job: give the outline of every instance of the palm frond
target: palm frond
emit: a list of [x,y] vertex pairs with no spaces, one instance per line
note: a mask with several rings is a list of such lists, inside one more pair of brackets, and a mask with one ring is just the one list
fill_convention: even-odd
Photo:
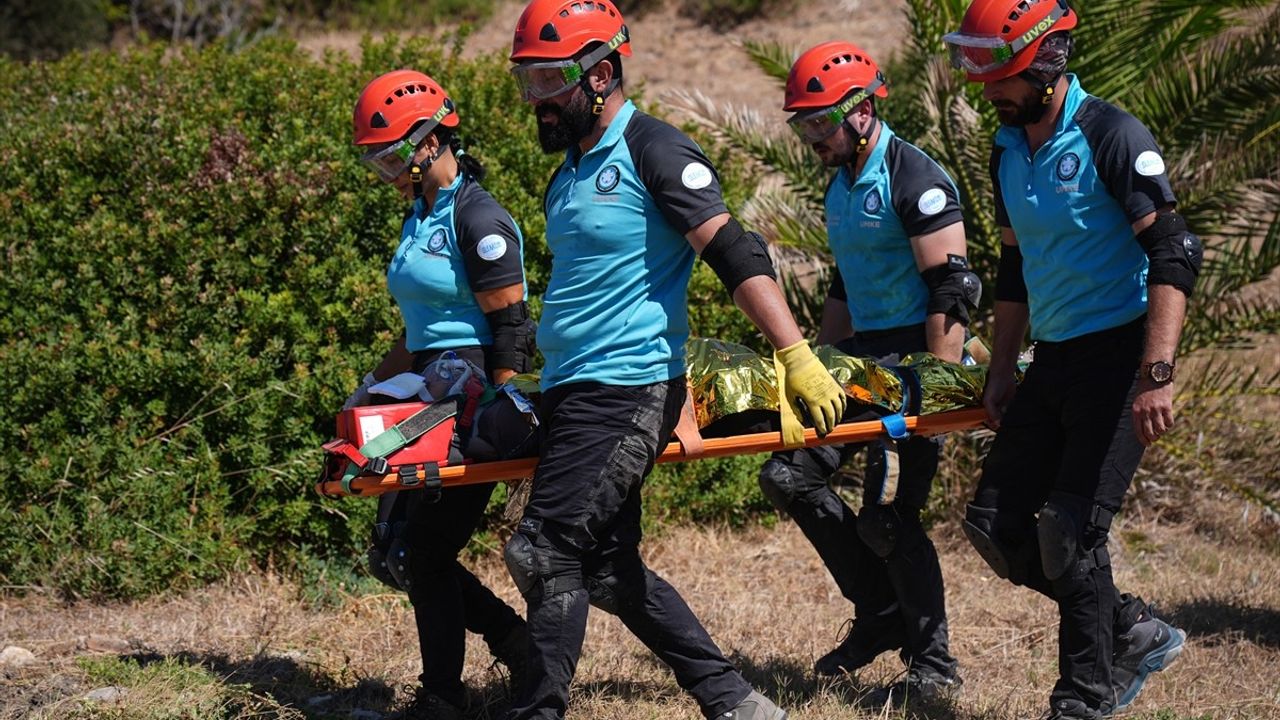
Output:
[[742,46],[750,58],[765,74],[779,82],[783,86],[789,74],[790,68],[798,54],[797,49],[776,42],[748,39],[742,42]]

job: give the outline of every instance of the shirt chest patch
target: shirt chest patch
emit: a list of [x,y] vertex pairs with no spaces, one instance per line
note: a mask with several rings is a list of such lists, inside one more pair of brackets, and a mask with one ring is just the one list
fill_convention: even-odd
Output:
[[447,233],[444,228],[439,228],[430,234],[423,249],[424,253],[437,256],[446,257],[449,253],[445,252],[448,244],[448,238]]
[[601,193],[608,193],[614,190],[617,186],[621,176],[619,168],[615,165],[611,164],[604,167],[596,176],[595,185],[596,189]]
[[1073,152],[1067,152],[1059,158],[1055,165],[1054,174],[1057,181],[1054,187],[1055,193],[1059,194],[1070,193],[1075,193],[1079,191],[1079,183],[1078,178],[1081,168],[1080,156]]
[[867,192],[862,201],[862,209],[864,214],[872,217],[860,219],[859,226],[863,228],[879,228],[881,223],[878,217],[880,212],[883,208],[883,198],[878,188],[874,188]]

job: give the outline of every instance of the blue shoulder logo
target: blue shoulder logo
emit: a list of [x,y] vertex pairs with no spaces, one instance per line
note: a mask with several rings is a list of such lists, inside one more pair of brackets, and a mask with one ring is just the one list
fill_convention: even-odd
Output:
[[878,213],[882,206],[882,199],[878,189],[872,189],[864,198],[863,208],[865,213],[869,215],[874,215]]
[[431,253],[440,253],[445,247],[447,240],[446,234],[444,229],[438,229],[429,237],[427,244],[427,251]]
[[597,190],[603,193],[611,192],[618,184],[620,179],[620,171],[616,165],[608,165],[599,172],[596,179],[596,184]]
[[1077,174],[1080,168],[1080,160],[1079,156],[1072,152],[1068,152],[1059,159],[1056,169],[1056,174],[1059,180],[1064,182],[1072,180]]

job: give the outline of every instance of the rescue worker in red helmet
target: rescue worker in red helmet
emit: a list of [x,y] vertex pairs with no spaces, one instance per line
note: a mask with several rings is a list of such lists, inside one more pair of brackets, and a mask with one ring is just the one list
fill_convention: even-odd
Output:
[[[421,373],[441,356],[461,358],[488,373],[494,384],[531,368],[533,326],[528,316],[522,258],[522,234],[512,218],[479,183],[485,171],[476,158],[463,152],[458,140],[459,117],[453,102],[441,86],[420,71],[396,70],[375,78],[363,90],[354,109],[354,143],[364,149],[363,163],[412,203],[402,225],[400,242],[387,269],[387,284],[400,309],[406,331],[343,407],[405,400],[380,395],[378,383],[405,372]],[[420,491],[383,495],[369,558],[374,573],[383,581],[407,591],[413,605],[422,659],[421,687],[404,717],[437,720],[460,720],[468,701],[462,679],[466,630],[483,635],[493,655],[509,667],[514,684],[523,674],[527,633],[523,619],[458,562],[458,556],[479,524],[495,484],[444,489],[433,503]]]
[[[994,105],[1004,126],[995,137],[991,166],[1002,243],[996,290],[994,347],[983,401],[997,434],[963,527],[970,541],[998,575],[1051,597],[1059,607],[1059,678],[1050,697],[1050,718],[1085,720],[1111,715],[1131,705],[1149,674],[1167,667],[1181,651],[1186,634],[1158,618],[1144,602],[1115,589],[1106,539],[1145,449],[1171,428],[1175,354],[1186,308],[1201,265],[1202,245],[1178,213],[1159,147],[1140,120],[1086,92],[1066,70],[1078,17],[1065,0],[974,0],[958,31],[945,36],[954,65],[984,86],[983,97]],[[1021,384],[1015,386],[1015,363],[1029,325],[1035,354]]]
[[[969,312],[977,307],[982,285],[968,266],[963,222],[956,187],[946,172],[924,152],[897,136],[878,114],[875,100],[889,95],[885,77],[867,53],[852,43],[837,41],[819,44],[798,56],[787,77],[783,109],[793,114],[788,123],[826,166],[837,170],[825,194],[826,229],[837,268],[824,309],[818,342],[892,366],[912,352],[930,351],[944,360],[960,363]],[[820,676],[850,675],[885,651],[898,650],[909,671],[901,681],[868,694],[864,702],[876,706],[952,696],[961,684],[949,646],[942,575],[936,551],[920,520],[938,464],[942,438],[913,437],[899,441],[887,440],[868,446],[863,506],[857,514],[829,486],[830,479],[859,446],[828,446],[774,453],[758,475],[762,490],[778,510],[791,516],[817,550],[844,596],[854,604],[854,618],[842,643],[815,663]]]
[[716,174],[701,149],[676,128],[638,111],[622,92],[622,57],[631,55],[627,26],[612,0],[533,0],[522,13],[513,36],[512,71],[536,116],[540,143],[547,153],[567,153],[543,195],[552,261],[538,337],[546,362],[542,374],[542,454],[524,517],[504,550],[508,566],[526,601],[530,635],[530,677],[507,720],[563,719],[585,632],[589,603],[614,614],[666,664],[708,717],[730,720],[783,720],[787,714],[751,687],[724,656],[674,588],[644,565],[637,548],[641,537],[641,486],[676,425],[687,394],[684,349],[688,334],[687,285],[698,254],[717,272],[736,302],[778,350],[783,398],[804,403],[819,433],[825,434],[843,416],[845,393],[811,352],[783,299],[763,239],[744,230],[727,212]]

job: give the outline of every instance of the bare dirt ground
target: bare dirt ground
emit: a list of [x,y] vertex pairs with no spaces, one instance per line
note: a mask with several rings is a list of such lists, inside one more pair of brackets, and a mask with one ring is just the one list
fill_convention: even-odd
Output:
[[[802,49],[826,40],[847,38],[859,44],[874,57],[887,58],[907,29],[902,0],[875,3],[868,0],[835,0],[831,2],[792,0],[790,8],[765,18],[754,19],[731,29],[709,29],[667,7],[628,18],[634,55],[624,63],[629,82],[643,88],[644,96],[654,102],[672,90],[698,90],[715,101],[742,104],[782,123],[786,116],[781,110],[782,93],[778,85],[759,71],[739,45],[745,39],[775,41]],[[499,4],[493,16],[470,34],[464,51],[471,54],[509,51],[513,28],[525,3],[508,1]],[[358,53],[361,33],[333,32],[301,39],[302,47],[318,53],[330,48],[354,55]]]
[[[419,669],[411,611],[400,594],[348,595],[335,607],[310,608],[298,599],[300,589],[268,577],[250,576],[187,595],[129,604],[65,604],[43,597],[0,600],[0,645],[18,645],[34,652],[35,662],[19,670],[0,668],[0,719],[185,717],[380,718],[403,703]],[[1163,614],[1188,632],[1188,649],[1171,669],[1153,677],[1131,716],[1164,720],[1184,718],[1280,718],[1280,559],[1253,535],[1267,522],[1238,502],[1200,508],[1213,522],[1186,521],[1174,526],[1136,512],[1122,517],[1114,529],[1112,547],[1119,586],[1157,602]],[[901,717],[896,714],[855,709],[860,687],[847,682],[816,683],[808,672],[814,660],[832,646],[849,609],[802,535],[787,523],[736,532],[713,528],[678,528],[646,544],[646,560],[680,589],[715,638],[752,682],[784,703],[795,720]],[[1047,600],[993,577],[951,523],[936,531],[946,577],[953,645],[966,683],[959,702],[928,717],[993,720],[1038,717],[1056,675],[1055,609]],[[613,618],[594,610],[570,710],[572,718],[690,719],[700,715],[664,667]],[[178,664],[204,669],[210,681],[178,692],[170,678],[114,682],[125,689],[115,700],[87,701],[84,694],[105,683],[92,667],[117,657],[137,659],[142,667]],[[476,695],[472,718],[498,718],[507,703],[503,680],[478,638],[471,637],[465,677]],[[472,563],[486,583],[521,608],[498,555],[489,553]],[[902,669],[895,657],[886,654],[859,677],[867,685],[890,682]],[[219,708],[217,715],[183,714],[183,706]]]

